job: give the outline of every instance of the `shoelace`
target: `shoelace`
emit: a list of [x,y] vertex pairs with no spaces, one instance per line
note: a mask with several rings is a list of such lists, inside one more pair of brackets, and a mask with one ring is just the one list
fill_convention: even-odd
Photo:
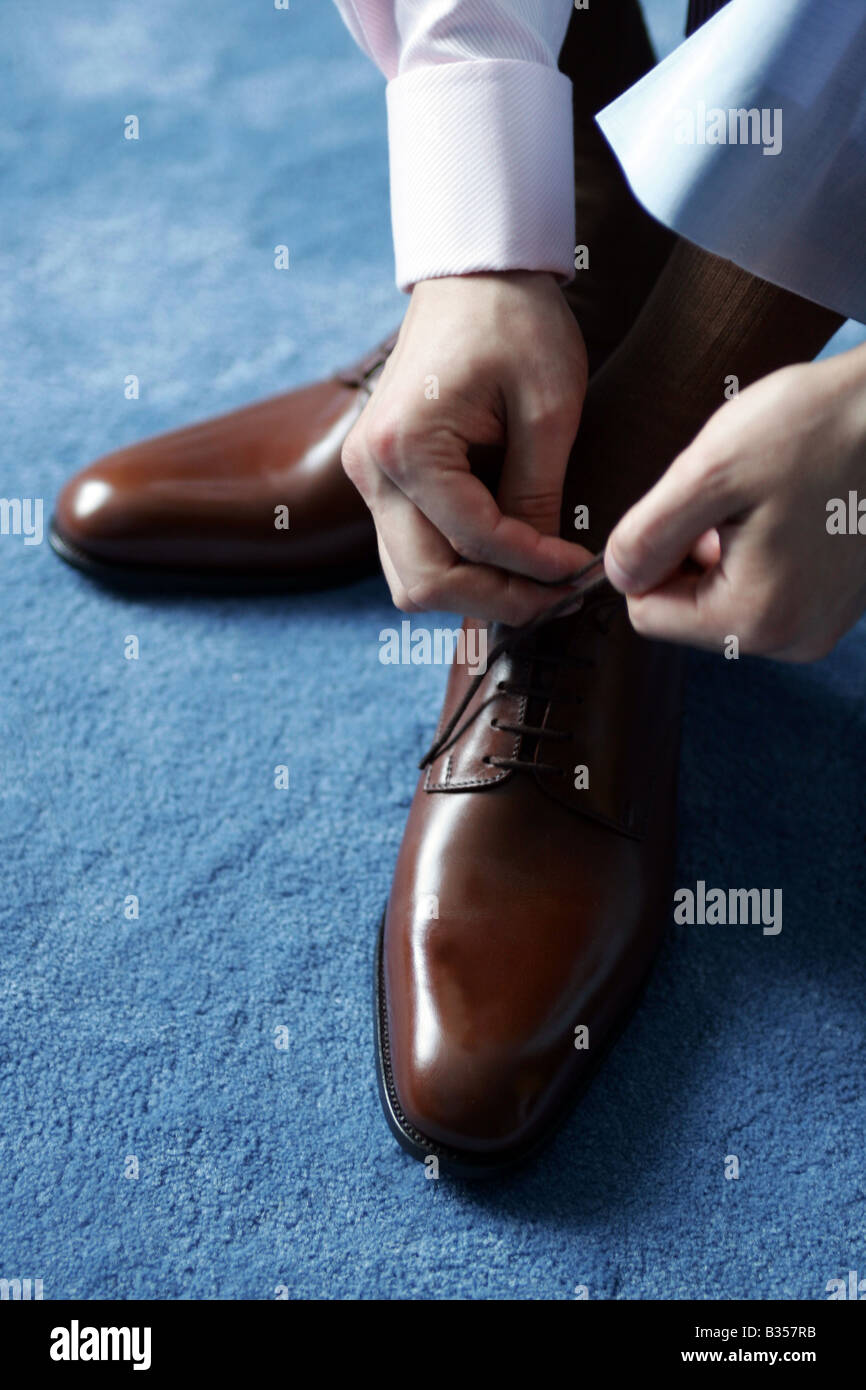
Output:
[[[584,607],[587,597],[606,586],[602,550],[589,563],[564,581],[575,591],[526,623],[509,631],[489,652],[485,671],[474,676],[452,715],[419,764],[420,770],[428,767],[444,752],[453,746],[483,711],[503,694],[549,700],[551,691],[518,686],[502,681],[497,682],[495,691],[461,722],[462,718],[493,665],[505,655],[519,655],[521,645],[541,628],[565,616],[572,616]],[[522,723],[506,723],[493,719],[490,727],[515,734],[562,741],[573,737],[568,732]],[[487,755],[482,759],[487,765],[518,770],[547,771],[564,776],[562,769],[548,763]],[[532,654],[532,662],[544,661],[555,665],[593,665],[588,659],[537,653]]]

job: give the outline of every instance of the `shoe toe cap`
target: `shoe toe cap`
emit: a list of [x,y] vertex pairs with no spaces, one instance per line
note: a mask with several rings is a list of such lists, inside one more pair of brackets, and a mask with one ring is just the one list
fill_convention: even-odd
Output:
[[519,1055],[444,1048],[425,1058],[415,1057],[394,1076],[397,1093],[406,1119],[421,1137],[460,1152],[474,1153],[492,1160],[528,1142],[535,1127],[550,1080],[548,1068]]
[[98,559],[110,560],[129,556],[129,547],[141,529],[139,510],[135,492],[124,480],[122,467],[109,457],[92,465],[67,481],[58,497],[54,510],[53,529],[62,544]]

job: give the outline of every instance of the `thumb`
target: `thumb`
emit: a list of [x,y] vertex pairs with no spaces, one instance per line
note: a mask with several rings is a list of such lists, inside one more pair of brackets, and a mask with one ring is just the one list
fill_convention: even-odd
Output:
[[675,572],[686,558],[692,555],[701,562],[708,559],[715,546],[710,533],[727,519],[734,503],[734,486],[729,470],[708,469],[706,455],[697,464],[695,455],[690,448],[679,456],[650,491],[626,513],[609,537],[605,553],[605,569],[610,582],[621,592],[637,595],[653,589]]

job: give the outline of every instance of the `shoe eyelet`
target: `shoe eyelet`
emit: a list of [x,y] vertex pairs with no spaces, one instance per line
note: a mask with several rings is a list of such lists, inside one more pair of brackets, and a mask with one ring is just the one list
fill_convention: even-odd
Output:
[[490,721],[490,728],[497,731],[500,729],[500,725],[498,719],[495,718]]

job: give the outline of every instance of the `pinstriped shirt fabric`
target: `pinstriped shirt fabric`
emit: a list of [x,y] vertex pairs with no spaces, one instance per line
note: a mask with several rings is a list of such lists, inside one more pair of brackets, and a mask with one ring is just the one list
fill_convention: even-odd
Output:
[[418,280],[477,271],[523,269],[551,271],[564,281],[573,276],[574,234],[574,187],[570,82],[556,67],[572,8],[572,0],[335,0],[352,35],[388,78],[387,93],[392,223],[398,286],[408,291]]

